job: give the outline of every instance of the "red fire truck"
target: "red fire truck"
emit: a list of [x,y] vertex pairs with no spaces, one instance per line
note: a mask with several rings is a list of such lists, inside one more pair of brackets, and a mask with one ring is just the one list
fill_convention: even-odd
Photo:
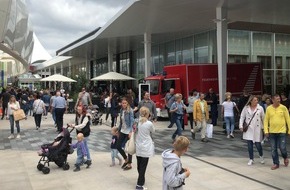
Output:
[[[150,84],[150,97],[156,104],[157,111],[158,117],[168,117],[165,107],[164,99],[165,95],[171,87],[175,89],[175,93],[182,93],[186,101],[188,96],[191,90],[196,89],[200,92],[204,92],[207,93],[209,88],[213,88],[218,95],[218,64],[180,64],[182,65],[166,66],[164,67],[164,71],[162,75],[155,75],[145,78],[146,83]],[[253,94],[262,94],[262,69],[260,63],[227,63],[227,91],[233,92],[231,93],[236,96],[241,95],[244,89]]]

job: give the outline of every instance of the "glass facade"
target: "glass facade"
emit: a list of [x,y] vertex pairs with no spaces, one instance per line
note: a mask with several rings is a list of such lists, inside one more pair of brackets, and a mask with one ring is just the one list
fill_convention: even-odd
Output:
[[98,59],[91,62],[91,68],[92,66],[91,74],[91,78],[92,78],[96,77],[100,75],[108,72],[108,61],[107,57],[99,59]]
[[289,72],[290,42],[290,35],[288,34],[269,33],[252,31],[230,30],[228,32],[228,62],[260,62],[263,68],[263,72],[264,92],[268,94],[285,92],[288,97],[290,90]]
[[[264,92],[271,94],[275,92],[279,93],[284,91],[288,94],[290,90],[290,35],[286,34],[267,33],[263,32],[236,30],[228,30],[228,63],[261,62],[263,69]],[[158,44],[154,44],[151,49],[151,72],[158,73],[162,73],[164,66],[179,64],[210,63],[217,63],[217,43],[216,30],[213,30],[193,35]],[[142,46],[141,48],[115,55],[113,68],[118,72],[132,76],[137,79],[141,79],[144,78],[145,70],[144,48]],[[92,66],[92,78],[108,71],[107,58],[103,58],[95,61],[95,62]]]

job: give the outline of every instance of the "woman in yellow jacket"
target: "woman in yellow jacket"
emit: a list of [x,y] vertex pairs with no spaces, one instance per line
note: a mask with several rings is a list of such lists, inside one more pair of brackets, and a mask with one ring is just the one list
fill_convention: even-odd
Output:
[[197,124],[194,129],[193,135],[192,135],[194,139],[195,137],[195,132],[200,129],[201,129],[201,141],[204,142],[208,142],[205,135],[206,131],[206,128],[207,122],[209,119],[209,114],[207,102],[204,99],[205,96],[204,93],[200,93],[200,98],[194,102],[193,109],[193,116],[194,120]]

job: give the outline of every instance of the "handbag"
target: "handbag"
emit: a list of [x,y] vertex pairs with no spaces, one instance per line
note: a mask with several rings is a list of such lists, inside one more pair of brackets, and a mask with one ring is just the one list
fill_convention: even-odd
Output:
[[244,119],[243,124],[243,132],[247,132],[249,126],[256,113],[258,110],[258,108],[255,113],[253,115],[249,123],[247,125],[246,120],[246,118]]
[[213,124],[207,124],[206,127],[206,134],[207,138],[213,138]]
[[135,137],[135,132],[132,132],[130,139],[126,142],[125,147],[124,149],[126,150],[124,151],[131,155],[134,155],[136,152]]
[[37,107],[34,111],[33,109],[33,115],[34,117],[38,109],[39,105],[41,101],[40,100]]
[[22,120],[26,118],[26,116],[23,109],[19,109],[17,111],[16,109],[13,113],[14,119],[16,121]]

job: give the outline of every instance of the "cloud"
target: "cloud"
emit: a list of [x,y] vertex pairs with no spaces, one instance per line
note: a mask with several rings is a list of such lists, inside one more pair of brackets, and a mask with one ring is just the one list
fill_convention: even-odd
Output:
[[48,0],[26,0],[30,18],[32,22],[34,32],[37,36],[44,47],[51,55],[55,55],[56,50],[57,50],[72,42],[93,30],[101,26],[101,27],[121,9],[129,0]]

